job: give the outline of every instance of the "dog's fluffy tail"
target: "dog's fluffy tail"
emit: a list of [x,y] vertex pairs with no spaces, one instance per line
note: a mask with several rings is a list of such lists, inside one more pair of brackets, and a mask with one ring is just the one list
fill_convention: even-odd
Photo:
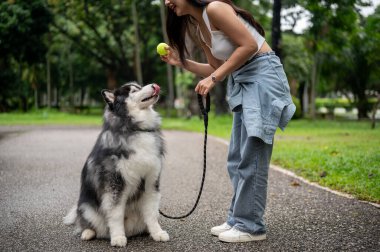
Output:
[[76,222],[77,216],[77,206],[73,206],[66,216],[63,219],[63,223],[66,225],[72,225]]

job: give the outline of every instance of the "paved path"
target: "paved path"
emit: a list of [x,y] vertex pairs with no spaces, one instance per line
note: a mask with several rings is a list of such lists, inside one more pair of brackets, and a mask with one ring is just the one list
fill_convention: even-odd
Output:
[[[172,237],[169,243],[157,243],[147,236],[142,236],[129,239],[127,248],[121,249],[111,248],[108,240],[96,240],[88,242],[82,242],[79,237],[73,234],[73,228],[62,224],[62,218],[77,199],[79,188],[79,179],[82,166],[99,132],[99,128],[57,127],[0,127],[0,251],[182,251],[351,251],[380,251],[380,209],[368,204],[338,196],[300,182],[300,186],[291,186],[293,179],[274,170],[270,170],[268,198],[266,217],[268,229],[268,239],[262,242],[241,244],[229,244],[220,242],[208,232],[212,226],[223,223],[232,191],[225,167],[227,147],[219,141],[210,138],[208,149],[208,168],[204,190],[199,206],[193,215],[184,221],[170,220],[161,217],[160,222]],[[199,134],[167,131],[164,135],[167,145],[167,153],[161,185],[162,197],[161,206],[164,211],[174,215],[183,214],[191,208],[197,193],[202,171],[202,150],[203,136]]]

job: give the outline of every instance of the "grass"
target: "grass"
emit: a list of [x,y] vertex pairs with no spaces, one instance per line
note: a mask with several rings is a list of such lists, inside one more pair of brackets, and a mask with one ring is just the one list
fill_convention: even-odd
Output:
[[333,189],[351,194],[360,199],[380,203],[380,129],[371,130],[369,122],[309,121],[292,121],[285,133],[279,132],[275,146],[272,161],[276,164],[293,171],[297,174],[319,184]]
[[[371,131],[369,122],[337,121],[324,121],[292,120],[285,131],[278,130],[275,140],[272,163],[292,171],[309,180],[339,191],[349,193],[359,199],[380,203],[380,126]],[[21,113],[0,114],[0,125],[49,125],[53,124],[66,125],[101,125],[102,120],[100,111],[86,115],[82,115],[57,112],[53,110],[43,110],[25,114]],[[181,130],[203,132],[203,121],[196,117],[190,119],[174,118],[163,118],[163,128],[170,130]],[[232,121],[231,116],[218,116],[210,115],[209,124],[209,134],[229,140]]]
[[102,125],[102,118],[101,113],[97,111],[86,115],[81,114],[67,113],[63,112],[59,112],[53,109],[49,110],[48,109],[33,111],[26,113],[19,112],[5,113],[0,113],[0,125]]
[[[353,195],[359,199],[380,203],[380,126],[371,131],[369,122],[345,121],[322,121],[292,120],[285,131],[277,130],[272,158],[272,163],[292,171],[296,174],[324,186]],[[163,127],[167,129],[186,130],[203,132],[203,122],[195,117],[189,120],[183,119],[164,119]],[[216,117],[210,116],[209,133],[228,140],[231,128],[232,120],[230,116]]]

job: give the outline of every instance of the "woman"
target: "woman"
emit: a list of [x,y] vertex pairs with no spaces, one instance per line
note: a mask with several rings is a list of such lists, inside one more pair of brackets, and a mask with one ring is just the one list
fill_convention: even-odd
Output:
[[[283,130],[294,113],[295,108],[290,95],[288,82],[279,59],[265,41],[263,28],[253,18],[248,12],[235,6],[230,0],[166,0],[164,4],[168,7],[167,30],[171,47],[166,48],[169,52],[167,56],[162,56],[162,60],[172,65],[178,66],[205,78],[197,84],[195,90],[198,94],[205,95],[219,82],[229,75],[227,90],[228,102],[234,117],[228,156],[227,166],[233,187],[234,193],[225,224],[211,228],[211,234],[218,236],[221,241],[230,242],[244,242],[262,240],[266,239],[266,227],[263,219],[266,203],[268,171],[272,152],[274,134],[278,126]],[[185,37],[190,25],[197,25],[197,35],[209,63],[203,64],[185,58],[186,47],[185,42]]]

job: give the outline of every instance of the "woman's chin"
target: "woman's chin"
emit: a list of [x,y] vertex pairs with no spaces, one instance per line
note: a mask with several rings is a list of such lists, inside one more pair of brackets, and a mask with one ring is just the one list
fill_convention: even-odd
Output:
[[177,16],[182,16],[185,14],[179,10],[178,10],[176,7],[174,11]]

